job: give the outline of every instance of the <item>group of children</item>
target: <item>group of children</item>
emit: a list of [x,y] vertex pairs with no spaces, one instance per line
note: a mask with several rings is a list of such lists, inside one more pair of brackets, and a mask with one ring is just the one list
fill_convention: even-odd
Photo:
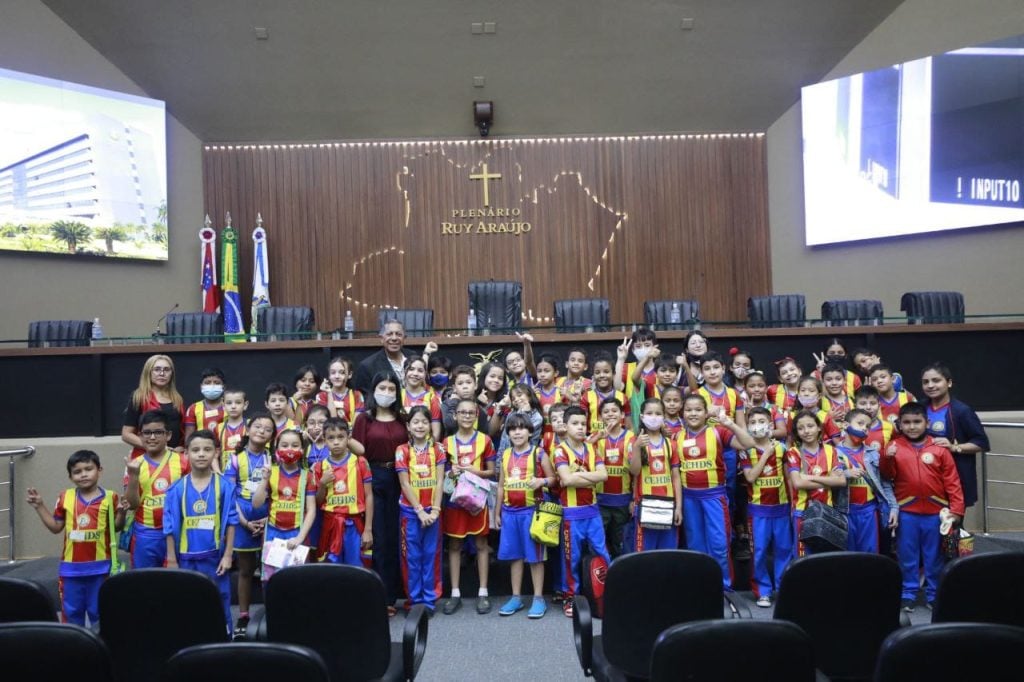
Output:
[[[710,554],[722,568],[724,590],[733,589],[734,532],[751,537],[753,590],[759,606],[768,606],[788,561],[808,551],[799,540],[803,515],[811,501],[841,505],[849,520],[848,550],[884,552],[895,527],[908,608],[917,594],[918,566],[924,562],[930,603],[941,564],[938,546],[938,512],[944,506],[962,518],[965,503],[951,450],[961,454],[960,444],[936,432],[941,405],[916,403],[895,373],[868,350],[857,351],[851,372],[841,343],[831,345],[807,375],[792,357],[776,363],[777,381],[770,382],[748,353],[732,349],[728,363],[695,331],[679,356],[662,355],[654,332],[641,327],[612,354],[570,350],[564,369],[555,355],[533,356],[530,336],[501,363],[455,367],[434,352],[406,362],[399,411],[410,438],[395,451],[394,469],[399,483],[401,569],[409,604],[423,603],[432,613],[442,598],[442,536],[447,540],[451,590],[441,609],[450,615],[461,607],[461,556],[466,544],[477,554],[481,613],[488,612],[489,533],[498,530],[497,559],[511,562],[512,596],[498,611],[507,616],[527,608],[521,589],[527,564],[534,588],[527,616],[540,619],[547,610],[543,589],[547,548],[531,535],[531,522],[540,501],[558,502],[562,509],[562,532],[550,567],[564,614],[572,616],[572,596],[580,590],[582,555],[589,552],[609,560],[626,552],[683,547]],[[365,566],[374,541],[372,476],[361,444],[350,436],[350,425],[365,406],[360,392],[348,386],[354,368],[348,359],[335,358],[324,381],[312,365],[297,370],[293,390],[277,382],[266,387],[265,411],[247,416],[248,399],[215,368],[202,372],[202,399],[186,412],[184,452],[168,450],[167,418],[157,410],[144,413],[138,426],[145,452],[126,461],[125,497],[99,488],[99,458],[88,450],[73,453],[66,468],[75,486],[62,494],[52,515],[33,488],[27,498],[50,530],[66,535],[60,572],[65,618],[72,622],[96,622],[98,585],[116,567],[116,535],[123,529],[130,509],[132,566],[182,566],[208,574],[220,587],[228,629],[231,625],[227,572],[238,564],[239,634],[247,627],[252,585],[266,543],[280,539],[290,550],[307,545],[314,560]],[[495,508],[474,514],[452,503],[449,495],[465,472],[496,483]],[[933,365],[928,371],[949,377],[946,368]],[[263,566],[265,581],[275,568]]]

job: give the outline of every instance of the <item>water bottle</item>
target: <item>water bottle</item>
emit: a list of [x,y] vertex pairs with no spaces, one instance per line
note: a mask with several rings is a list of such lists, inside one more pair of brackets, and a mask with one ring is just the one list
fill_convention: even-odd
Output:
[[355,322],[351,310],[347,310],[344,319],[343,327],[348,339],[354,339]]
[[477,319],[476,314],[474,309],[470,308],[467,321],[467,329],[468,335],[472,336],[475,334],[477,327]]
[[673,329],[674,328],[681,323],[681,314],[678,303],[673,303],[670,313],[670,324],[674,325]]
[[91,337],[94,342],[103,339],[103,330],[99,317],[95,317],[93,323],[92,328]]

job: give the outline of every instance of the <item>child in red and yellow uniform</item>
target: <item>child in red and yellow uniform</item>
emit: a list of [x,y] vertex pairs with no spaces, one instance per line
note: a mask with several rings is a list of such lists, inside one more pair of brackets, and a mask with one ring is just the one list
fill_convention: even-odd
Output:
[[316,402],[327,407],[331,416],[344,418],[348,424],[354,424],[357,414],[365,411],[364,399],[361,393],[357,390],[348,386],[353,374],[351,359],[343,357],[336,357],[331,359],[328,369],[328,388],[319,392],[316,398]]
[[331,417],[325,422],[323,433],[331,455],[316,464],[312,470],[317,486],[316,501],[322,512],[322,528],[318,548],[320,560],[362,567],[361,549],[372,547],[373,539],[372,532],[374,511],[372,485],[372,474],[366,459],[350,451],[348,424],[340,417]]
[[822,430],[821,422],[816,412],[811,410],[800,410],[793,418],[796,444],[786,452],[787,479],[790,486],[795,539],[797,543],[797,556],[803,556],[809,552],[800,540],[804,512],[810,500],[814,499],[824,504],[832,505],[832,488],[846,486],[846,480],[839,457],[832,445],[821,443]]
[[600,405],[601,418],[605,428],[598,432],[595,444],[599,456],[603,458],[608,477],[597,489],[597,501],[605,532],[607,546],[612,560],[624,553],[624,532],[630,521],[630,504],[632,497],[632,477],[629,467],[629,457],[635,437],[633,433],[623,428],[623,406],[617,398],[607,398]]
[[680,463],[678,455],[669,437],[663,433],[664,408],[660,399],[650,397],[641,406],[641,431],[634,440],[629,455],[629,470],[634,479],[633,522],[628,546],[631,551],[640,551],[656,549],[675,549],[678,545],[678,528],[653,529],[640,526],[642,500],[646,496],[671,499],[674,507],[673,524],[678,527],[681,522],[681,501]]
[[432,613],[442,593],[441,548],[440,520],[443,478],[446,461],[446,456],[442,447],[430,439],[432,420],[429,408],[420,404],[410,409],[407,424],[411,441],[396,448],[395,468],[402,491],[400,502],[400,533],[401,569],[409,604],[423,604]]
[[122,529],[125,521],[125,511],[114,492],[102,489],[98,484],[101,468],[98,455],[93,451],[81,450],[72,454],[67,461],[67,474],[76,487],[65,490],[58,499],[53,514],[48,512],[38,491],[34,488],[28,488],[27,501],[35,509],[45,526],[54,534],[64,531],[64,543],[59,572],[59,585],[64,622],[85,626],[86,614],[94,629],[99,622],[98,598],[101,584],[111,572],[117,550],[116,533]]
[[224,473],[227,469],[230,458],[246,434],[246,429],[244,413],[248,406],[244,391],[237,389],[225,389],[223,396],[224,419],[212,430],[214,434],[219,452],[219,457],[214,463],[214,470],[218,473]]
[[223,399],[225,391],[225,378],[223,372],[217,368],[207,368],[202,371],[200,390],[204,399],[192,404],[186,410],[183,424],[184,428],[184,436],[186,440],[193,431],[206,429],[212,432],[225,418]]
[[593,373],[593,383],[590,389],[583,394],[581,404],[588,412],[588,433],[595,433],[601,431],[605,426],[601,414],[601,405],[610,398],[615,398],[624,406],[627,400],[623,391],[615,389],[614,380],[614,368],[611,356],[604,351],[595,357]]

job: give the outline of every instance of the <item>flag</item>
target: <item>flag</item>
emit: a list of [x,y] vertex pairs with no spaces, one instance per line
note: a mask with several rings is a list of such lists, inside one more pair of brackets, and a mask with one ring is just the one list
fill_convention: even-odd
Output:
[[201,278],[202,300],[202,311],[206,313],[216,313],[219,309],[219,290],[217,284],[216,261],[216,232],[211,226],[211,221],[208,214],[205,219],[205,225],[199,232],[201,244]]
[[226,226],[222,233],[222,246],[221,263],[222,267],[221,282],[223,297],[223,309],[225,342],[244,342],[245,338],[240,306],[240,297],[238,287],[238,264],[237,233],[232,226],[229,212],[226,218]]
[[257,227],[253,230],[252,237],[254,244],[254,259],[251,316],[251,333],[253,340],[256,340],[258,314],[259,308],[270,307],[269,290],[269,275],[266,236],[266,232],[262,225],[261,215],[257,213]]

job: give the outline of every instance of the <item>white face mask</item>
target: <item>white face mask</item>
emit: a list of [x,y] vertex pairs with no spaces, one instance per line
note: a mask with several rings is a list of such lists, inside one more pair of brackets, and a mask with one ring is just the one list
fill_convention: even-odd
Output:
[[201,394],[208,400],[214,400],[220,398],[224,391],[224,387],[219,385],[205,385],[201,387]]
[[801,405],[806,408],[810,408],[816,406],[820,404],[820,398],[805,396],[800,396],[798,399]]
[[646,428],[653,431],[661,429],[664,423],[663,417],[658,415],[643,415],[641,419]]
[[766,423],[759,423],[748,426],[748,431],[752,437],[758,439],[767,437],[771,431],[771,425]]
[[648,357],[650,349],[646,348],[634,348],[633,352],[635,357],[638,362],[642,362]]
[[374,401],[378,406],[386,408],[394,404],[396,400],[396,396],[390,394],[375,392],[374,395]]

